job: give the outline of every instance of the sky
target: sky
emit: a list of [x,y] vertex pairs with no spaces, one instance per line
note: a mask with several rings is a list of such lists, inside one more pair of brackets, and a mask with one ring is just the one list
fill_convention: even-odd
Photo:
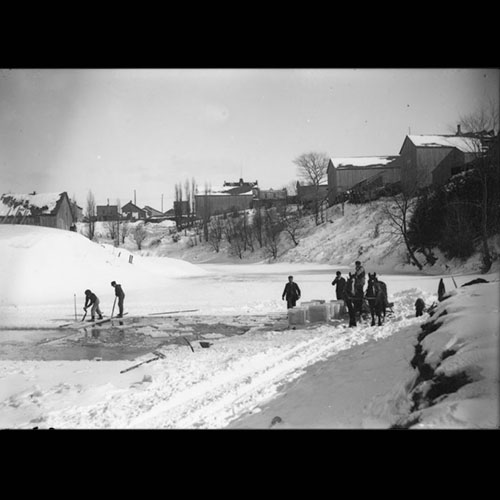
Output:
[[493,101],[498,106],[500,72],[497,68],[367,69],[214,69],[0,69],[0,193],[53,192],[65,191],[84,208],[90,190],[99,204],[134,201],[141,207],[148,205],[165,211],[172,207],[176,184],[194,178],[201,189],[206,184],[216,187],[227,181],[257,181],[262,189],[280,189],[300,177],[293,159],[306,152],[321,152],[330,157],[397,155],[407,134],[452,134],[461,116],[472,113]]

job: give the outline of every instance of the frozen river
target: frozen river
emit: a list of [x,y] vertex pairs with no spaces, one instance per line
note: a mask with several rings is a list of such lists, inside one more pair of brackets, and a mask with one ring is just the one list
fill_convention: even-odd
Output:
[[[2,306],[0,325],[0,359],[76,360],[101,358],[105,360],[126,359],[131,360],[171,340],[177,330],[177,339],[187,336],[192,341],[192,334],[215,333],[230,335],[234,332],[241,333],[256,325],[273,326],[281,315],[281,322],[286,316],[286,304],[281,297],[288,275],[292,274],[302,290],[302,301],[335,299],[335,290],[331,283],[338,269],[345,275],[350,270],[345,267],[313,264],[205,264],[200,266],[204,272],[197,276],[179,278],[148,288],[130,288],[123,282],[126,293],[125,309],[133,317],[142,317],[142,326],[131,323],[122,328],[86,328],[74,334],[58,327],[64,323],[74,320],[74,303],[30,305],[15,307]],[[412,297],[419,291],[436,295],[440,276],[381,274],[380,278],[387,283],[389,296],[412,288]],[[161,320],[159,315],[152,327],[143,326],[150,314],[187,309],[195,312],[175,314],[179,323],[172,325],[173,318]],[[112,303],[102,299],[102,308],[105,315],[110,315]],[[470,280],[472,276],[459,276],[454,278],[458,286]],[[455,287],[452,277],[444,276],[444,282],[448,289]],[[161,331],[168,331],[162,337]]]

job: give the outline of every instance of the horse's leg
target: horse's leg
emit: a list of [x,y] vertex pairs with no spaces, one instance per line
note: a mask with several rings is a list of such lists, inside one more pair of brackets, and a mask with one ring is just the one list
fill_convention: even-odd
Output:
[[370,304],[370,311],[372,320],[371,322],[371,326],[375,326],[375,308]]
[[356,322],[354,305],[352,300],[349,300],[347,303],[349,315],[349,327],[356,326]]

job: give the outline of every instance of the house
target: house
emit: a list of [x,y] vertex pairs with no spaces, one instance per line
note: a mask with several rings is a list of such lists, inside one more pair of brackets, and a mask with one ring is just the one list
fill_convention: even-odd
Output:
[[74,222],[81,222],[83,219],[83,209],[75,202],[71,200],[70,199],[70,203]]
[[428,186],[434,183],[438,185],[444,183],[452,175],[452,171],[456,171],[479,156],[482,151],[486,141],[482,134],[462,134],[459,126],[455,135],[407,135],[400,150],[401,166],[401,180],[403,189],[410,190],[415,187],[420,188]]
[[173,204],[173,208],[174,214],[176,214],[179,216],[186,216],[190,214],[191,213],[190,208],[189,202],[186,200],[182,200],[180,201],[174,201]]
[[96,205],[96,213],[97,221],[114,221],[119,220],[119,213],[117,205],[109,205],[109,201],[107,205]]
[[[445,184],[455,175],[465,171],[478,169],[480,170],[484,167],[493,167],[499,170],[499,134],[493,135],[483,142],[484,147],[482,153],[475,154],[472,159],[457,150],[450,152],[438,165],[432,172],[432,184],[437,187]],[[493,189],[500,187],[492,185]]]
[[37,193],[35,192],[28,194],[13,194],[9,193],[0,195],[0,223],[9,224],[20,224],[33,225],[70,230],[76,220],[75,220],[70,200],[66,192],[54,193]]
[[254,191],[255,196],[253,206],[257,208],[266,206],[264,207],[278,206],[286,204],[288,200],[287,192],[286,188],[275,190],[271,189],[267,190],[256,188]]
[[142,209],[137,206],[130,201],[125,205],[123,206],[121,210],[123,215],[124,214],[127,218],[127,219],[138,220],[144,220],[146,217],[146,212]]
[[164,213],[164,217],[168,220],[175,220],[175,213],[174,208],[168,210]]
[[312,185],[302,185],[297,181],[296,187],[297,191],[297,199],[298,203],[304,206],[310,205],[314,200],[318,199],[320,202],[326,200],[328,195],[329,187],[327,183],[323,183],[318,186]]
[[240,178],[239,182],[224,182],[221,188],[211,189],[204,193],[195,195],[195,204],[196,214],[198,218],[206,218],[215,215],[226,213],[235,210],[239,211],[252,208],[258,187],[257,181],[253,182],[245,182]]
[[145,206],[143,209],[146,215],[146,218],[151,219],[161,219],[165,217],[163,213],[160,211],[153,208],[149,206]]
[[398,155],[393,155],[389,156],[364,156],[342,157],[330,158],[327,169],[328,183],[329,188],[328,195],[328,201],[330,206],[334,204],[340,195],[352,189],[362,185],[368,190],[373,188],[395,183],[400,181],[401,169]]

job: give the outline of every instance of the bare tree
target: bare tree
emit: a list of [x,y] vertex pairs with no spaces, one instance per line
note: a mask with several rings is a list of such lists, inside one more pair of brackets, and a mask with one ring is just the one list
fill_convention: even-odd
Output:
[[216,216],[211,218],[209,226],[209,242],[213,248],[217,253],[220,251],[220,247],[224,231],[224,227],[222,222],[222,218],[220,216]]
[[416,257],[415,252],[409,241],[408,234],[410,218],[417,199],[414,192],[406,192],[390,197],[383,207],[382,212],[384,216],[388,221],[389,225],[389,232],[394,235],[404,242],[410,262],[417,266],[420,271],[423,267]]
[[264,237],[263,230],[264,222],[262,214],[262,207],[256,207],[252,223],[252,230],[256,240],[259,244],[259,247],[262,248],[263,246]]
[[208,235],[209,231],[208,230],[208,225],[210,220],[211,212],[211,196],[210,198],[211,189],[210,185],[205,181],[205,192],[203,198],[203,203],[201,213],[202,211],[203,230],[204,238],[207,243],[209,238]]
[[492,257],[488,242],[488,215],[491,196],[499,189],[497,182],[491,182],[492,179],[496,179],[498,172],[498,157],[494,158],[488,151],[494,141],[498,142],[499,116],[498,104],[491,100],[487,105],[483,105],[477,112],[460,116],[460,123],[464,130],[464,135],[469,137],[470,151],[476,158],[473,170],[481,186],[481,200],[477,203],[468,203],[480,211],[481,222],[479,231],[482,251],[482,272],[488,272],[492,264]]
[[191,218],[191,190],[190,183],[188,179],[186,179],[184,185],[184,190],[186,201],[186,212],[187,224],[189,227],[192,223]]
[[141,222],[134,227],[131,232],[132,236],[136,243],[138,247],[138,251],[142,249],[142,245],[147,236],[147,232],[145,228],[143,223]]
[[264,227],[265,241],[264,248],[267,255],[275,259],[277,258],[279,249],[279,240],[283,227],[279,217],[275,209],[265,209],[264,220]]
[[174,211],[176,226],[179,231],[182,227],[182,220],[183,212],[182,203],[183,199],[182,192],[182,184],[175,184],[175,192]]
[[118,228],[119,224],[118,221],[105,221],[103,225],[104,227],[107,231],[109,239],[116,240],[118,233]]
[[298,233],[300,226],[301,221],[298,212],[291,212],[289,205],[285,204],[282,211],[280,215],[283,227],[283,229],[288,235],[296,247],[299,243],[298,237]]
[[254,252],[254,236],[252,226],[248,220],[248,215],[246,209],[242,215],[242,236],[244,240],[244,249],[246,250],[248,249],[252,252]]
[[191,225],[192,227],[196,218],[196,204],[197,184],[195,179],[194,176],[191,180],[191,209],[192,221]]
[[242,219],[238,215],[235,217],[231,215],[228,215],[224,229],[225,235],[229,245],[229,250],[232,255],[236,255],[242,260],[244,250],[245,242],[244,232]]
[[320,186],[326,177],[329,159],[325,153],[309,152],[301,155],[293,161],[298,167],[298,172],[300,177],[314,187],[314,197],[312,202],[316,225],[319,224],[320,209],[322,205],[322,200],[320,200]]
[[116,237],[115,246],[119,247],[120,243],[120,229],[121,209],[121,204],[120,199],[116,199],[117,211],[116,232]]
[[128,221],[126,220],[124,220],[120,225],[120,234],[119,236],[122,244],[126,243],[125,242],[125,240],[128,235],[130,231],[130,226]]
[[286,189],[287,192],[287,196],[291,197],[297,195],[297,180],[296,180],[288,182],[284,187],[283,185],[282,189]]
[[87,235],[90,240],[93,240],[95,236],[96,209],[95,199],[93,193],[89,190],[87,197],[86,204],[86,215],[88,222],[88,228]]

